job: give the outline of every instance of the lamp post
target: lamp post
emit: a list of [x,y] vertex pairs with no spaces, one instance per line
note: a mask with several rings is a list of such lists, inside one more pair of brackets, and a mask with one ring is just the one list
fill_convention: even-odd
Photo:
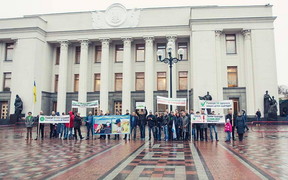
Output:
[[[179,49],[178,52],[179,57],[180,55],[180,59],[176,58],[177,57],[172,57],[173,44],[172,42],[168,42],[167,47],[168,57],[165,58],[163,52],[164,51],[159,50],[157,51],[157,55],[160,62],[164,62],[164,63],[169,65],[170,71],[170,98],[172,98],[172,70],[173,64],[177,63],[177,62],[182,60],[183,58],[184,51],[183,49]],[[172,105],[170,105],[170,111],[172,111]],[[164,59],[161,58],[164,57]]]

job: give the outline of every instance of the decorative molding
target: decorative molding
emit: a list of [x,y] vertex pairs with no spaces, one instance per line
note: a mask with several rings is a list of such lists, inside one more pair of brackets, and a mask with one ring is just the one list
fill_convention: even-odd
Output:
[[247,40],[251,39],[251,30],[249,29],[244,29],[246,30],[242,30],[241,32],[245,38],[245,40]]
[[144,36],[143,38],[145,41],[145,46],[148,47],[152,47],[153,46],[154,36]]
[[169,43],[170,42],[176,43],[175,42],[177,39],[177,35],[166,35],[166,37]]
[[100,38],[99,40],[101,41],[102,47],[103,48],[109,48],[109,43],[111,42],[110,38]]
[[61,40],[57,41],[60,43],[60,48],[62,49],[66,48],[64,49],[67,49],[69,45],[70,44],[68,40]]
[[223,31],[219,30],[215,30],[215,34],[216,38],[219,38],[223,33]]
[[98,11],[94,12],[92,12],[92,24],[95,30],[96,29],[116,28],[118,27],[121,28],[128,28],[135,27],[138,25],[140,13],[140,9],[135,9],[127,10],[123,5],[119,3],[115,3],[108,7],[105,12]]
[[88,39],[83,39],[79,40],[81,44],[81,49],[88,49],[89,43],[90,43]]
[[134,40],[130,37],[125,37],[121,38],[124,44],[124,48],[131,47],[131,42]]

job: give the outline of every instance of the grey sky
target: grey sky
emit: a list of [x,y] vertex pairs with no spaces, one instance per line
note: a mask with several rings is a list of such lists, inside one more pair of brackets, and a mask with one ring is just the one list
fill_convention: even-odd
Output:
[[274,5],[273,10],[273,15],[278,17],[275,22],[275,32],[276,54],[277,63],[278,79],[278,83],[279,85],[283,84],[288,85],[288,48],[287,44],[288,40],[288,0],[218,0],[172,0],[117,0],[119,1],[111,0],[40,0],[10,0],[8,1],[2,1],[0,8],[0,18],[15,17],[20,17],[24,15],[39,14],[43,14],[61,12],[66,12],[89,11],[105,9],[110,5],[117,2],[123,4],[127,8],[161,7],[178,6],[187,6],[210,5],[248,5],[265,4],[269,3]]

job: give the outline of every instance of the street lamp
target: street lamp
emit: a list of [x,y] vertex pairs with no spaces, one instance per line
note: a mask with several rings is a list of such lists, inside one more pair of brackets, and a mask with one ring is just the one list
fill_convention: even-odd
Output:
[[[170,98],[172,98],[172,68],[174,63],[178,63],[177,62],[182,60],[183,58],[184,51],[183,49],[179,49],[178,52],[178,56],[179,54],[180,59],[179,59],[175,57],[173,58],[172,56],[173,44],[172,42],[168,42],[167,47],[168,57],[167,57],[163,59],[161,58],[164,57],[163,51],[159,50],[158,49],[157,54],[159,61],[166,63],[164,64],[169,64],[170,72]],[[170,111],[172,111],[172,105],[170,105]]]

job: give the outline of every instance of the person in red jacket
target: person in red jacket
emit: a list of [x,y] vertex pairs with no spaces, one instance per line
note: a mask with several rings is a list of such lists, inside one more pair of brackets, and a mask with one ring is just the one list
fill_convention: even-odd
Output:
[[[71,110],[69,113],[70,118],[70,122],[69,123],[65,123],[65,127],[64,140],[67,140],[68,137],[70,139],[74,137],[72,131],[73,133],[74,123],[74,119],[75,117],[73,112]],[[69,136],[68,134],[69,132]]]
[[226,141],[224,142],[230,142],[231,138],[232,126],[230,123],[230,121],[231,120],[227,119],[225,124],[225,128],[224,128],[227,135],[226,137]]

